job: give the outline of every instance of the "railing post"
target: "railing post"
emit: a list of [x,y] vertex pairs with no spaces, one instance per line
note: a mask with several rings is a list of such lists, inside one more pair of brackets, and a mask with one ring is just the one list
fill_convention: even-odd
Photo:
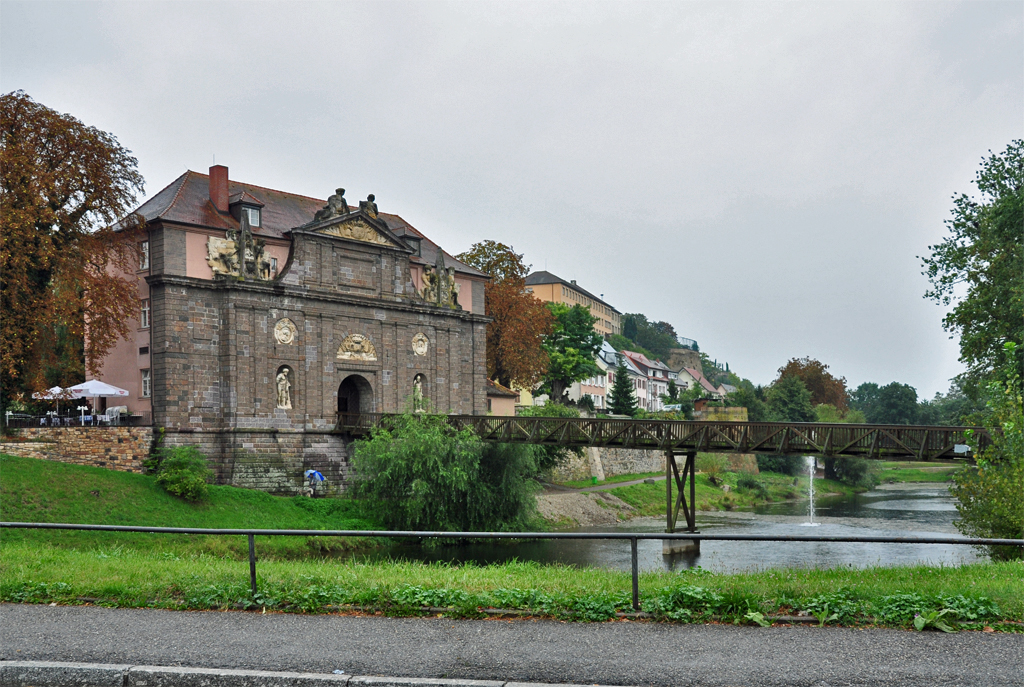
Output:
[[675,524],[673,518],[674,512],[672,494],[672,464],[674,460],[674,455],[672,450],[667,450],[665,456],[665,471],[666,493],[666,533],[673,533]]
[[253,534],[248,535],[249,558],[250,578],[252,595],[255,597],[257,592],[256,573],[255,543]]
[[631,537],[630,541],[631,543],[632,595],[632,606],[635,611],[640,611],[639,591],[638,582],[638,541],[636,537]]

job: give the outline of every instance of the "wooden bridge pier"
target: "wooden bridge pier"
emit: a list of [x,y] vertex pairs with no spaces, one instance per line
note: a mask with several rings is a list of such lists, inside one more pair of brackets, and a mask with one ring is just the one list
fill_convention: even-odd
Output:
[[[681,453],[668,449],[665,454],[666,486],[666,533],[676,533],[680,509],[682,509],[686,522],[686,532],[695,534],[699,532],[696,528],[695,467],[696,451]],[[663,555],[687,552],[700,553],[700,540],[676,539],[664,539],[663,544]],[[685,457],[681,477],[676,457],[677,455]],[[676,486],[677,496],[673,502],[673,482]],[[687,481],[689,488],[689,499],[687,499]]]

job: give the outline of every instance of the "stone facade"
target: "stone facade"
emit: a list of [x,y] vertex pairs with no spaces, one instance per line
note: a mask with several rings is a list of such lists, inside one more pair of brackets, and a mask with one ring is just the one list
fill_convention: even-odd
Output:
[[12,455],[50,460],[72,464],[93,466],[128,472],[142,472],[142,461],[149,456],[153,443],[154,432],[152,427],[103,427],[99,428],[65,427],[42,427],[11,430],[26,442],[6,442],[0,445],[0,452]]
[[[361,202],[359,210],[347,209],[336,197],[331,211],[321,210],[322,201],[245,184],[228,184],[227,169],[214,167],[209,177],[189,172],[138,210],[147,222],[150,263],[139,275],[141,297],[149,300],[150,324],[120,356],[103,361],[104,372],[113,378],[134,365],[133,375],[150,380],[153,423],[164,430],[164,445],[196,445],[210,460],[219,482],[280,493],[299,493],[305,470],[316,469],[326,476],[328,490],[343,490],[349,473],[349,438],[333,432],[341,412],[399,412],[409,405],[415,387],[433,412],[486,415],[486,325],[489,319],[483,315],[483,288],[488,276],[455,260],[397,216],[378,213],[373,202]],[[255,213],[239,212],[235,200]]]

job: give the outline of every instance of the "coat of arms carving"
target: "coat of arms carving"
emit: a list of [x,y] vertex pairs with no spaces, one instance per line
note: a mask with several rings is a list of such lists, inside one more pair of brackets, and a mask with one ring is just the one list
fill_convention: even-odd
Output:
[[336,359],[372,362],[377,360],[377,355],[375,347],[372,343],[366,336],[359,334],[351,334],[343,340],[338,350]]

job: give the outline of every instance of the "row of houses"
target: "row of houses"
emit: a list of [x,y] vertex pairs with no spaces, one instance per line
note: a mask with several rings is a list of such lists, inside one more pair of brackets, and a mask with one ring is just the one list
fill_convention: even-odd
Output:
[[[714,386],[701,372],[698,358],[694,354],[685,365],[680,363],[673,368],[658,360],[652,360],[640,353],[626,350],[618,351],[605,339],[595,361],[602,373],[573,385],[567,394],[576,403],[588,396],[597,411],[608,410],[620,356],[629,375],[640,408],[652,412],[666,410],[664,399],[671,381],[679,390],[687,390],[698,386],[704,390],[706,398],[720,400],[729,392],[725,385]],[[598,319],[594,326],[596,331],[606,338],[613,334],[621,334],[621,312],[603,300],[603,294],[597,296],[579,286],[575,280],[565,280],[547,271],[539,271],[529,275],[526,280],[526,290],[541,301],[585,306]],[[519,403],[527,405],[544,401],[524,390],[520,392]],[[488,391],[495,396],[496,392]]]

